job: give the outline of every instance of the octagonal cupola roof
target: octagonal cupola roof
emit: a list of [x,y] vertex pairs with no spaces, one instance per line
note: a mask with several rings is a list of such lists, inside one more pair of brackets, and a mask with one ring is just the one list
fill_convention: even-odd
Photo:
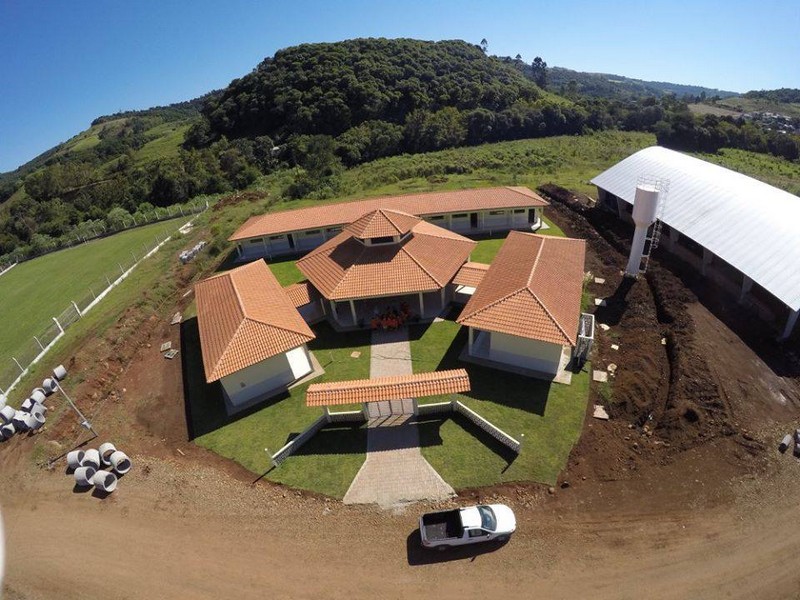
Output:
[[384,209],[378,209],[367,213],[346,226],[344,230],[350,233],[355,238],[362,240],[378,238],[394,238],[403,237],[423,220],[413,215],[399,211]]

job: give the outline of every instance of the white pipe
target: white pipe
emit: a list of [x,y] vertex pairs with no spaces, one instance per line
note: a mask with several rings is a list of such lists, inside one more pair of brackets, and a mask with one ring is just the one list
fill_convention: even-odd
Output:
[[99,452],[103,465],[110,466],[111,464],[110,458],[113,453],[117,451],[116,447],[110,442],[107,442],[100,445]]
[[92,479],[96,472],[96,468],[89,466],[81,466],[76,469],[74,473],[74,477],[76,482],[79,486],[83,486],[87,487],[92,485]]
[[56,380],[61,381],[66,377],[67,373],[66,368],[62,365],[58,365],[53,371],[53,375]]
[[53,378],[49,378],[44,379],[41,387],[45,390],[45,394],[48,396],[56,391],[56,384]]
[[31,426],[31,430],[37,430],[42,427],[46,423],[46,419],[43,413],[39,411],[35,411],[30,414]]
[[105,471],[97,471],[93,476],[91,482],[96,488],[104,492],[111,493],[116,489],[118,480],[116,476],[113,473]]
[[32,409],[36,404],[36,402],[31,398],[26,398],[28,399],[24,400],[20,407],[20,410],[24,412],[30,412]]
[[631,250],[628,263],[626,269],[626,275],[635,277],[639,275],[641,268],[641,262],[645,244],[648,227],[644,226],[636,226],[633,239],[631,246]]
[[101,462],[100,455],[97,449],[90,449],[86,450],[83,458],[81,462],[81,466],[85,467],[90,466],[96,470],[100,468]]
[[8,423],[1,426],[0,429],[0,436],[4,441],[12,437],[16,431],[15,427],[12,423]]
[[68,467],[74,470],[80,467],[85,455],[84,450],[73,450],[67,454],[67,461]]
[[17,432],[26,431],[28,427],[24,417],[28,414],[18,409],[15,413],[12,421],[15,427]]
[[46,396],[45,390],[41,388],[35,388],[32,392],[30,397],[33,401],[41,404],[44,403]]
[[16,411],[13,407],[6,405],[0,409],[0,417],[5,425],[6,424],[11,423]]
[[121,451],[115,451],[110,457],[111,464],[116,472],[122,475],[126,473],[131,469],[132,465],[130,458]]

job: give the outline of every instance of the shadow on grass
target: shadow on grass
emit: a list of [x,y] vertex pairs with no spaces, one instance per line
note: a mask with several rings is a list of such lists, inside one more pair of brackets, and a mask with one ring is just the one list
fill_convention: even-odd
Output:
[[468,373],[472,390],[461,395],[478,400],[490,402],[544,416],[552,382],[538,379],[465,362],[459,360],[459,355],[468,345],[468,327],[461,327],[437,366],[436,370],[464,368]]
[[310,350],[314,351],[319,353],[317,357],[324,369],[324,350],[334,350],[346,348],[370,346],[370,332],[366,330],[360,330],[345,332],[336,332],[327,321],[322,321],[313,325],[312,329],[316,336],[316,338],[308,344]]
[[295,452],[292,456],[359,454],[365,453],[367,449],[367,429],[364,424],[352,423],[340,423],[326,426]]
[[407,561],[410,566],[416,566],[463,560],[473,561],[479,556],[497,551],[509,542],[485,542],[450,548],[444,551],[424,548],[421,544],[420,531],[417,529],[407,537]]
[[420,447],[442,446],[443,442],[440,432],[441,427],[449,420],[456,424],[473,437],[482,443],[495,454],[507,463],[506,469],[510,467],[519,455],[459,413],[453,413],[443,417],[417,417],[416,422],[419,433]]
[[189,441],[250,415],[285,399],[289,396],[288,392],[281,393],[233,415],[228,416],[222,393],[222,388],[220,382],[206,383],[201,351],[197,318],[193,317],[181,323],[181,353],[186,420]]

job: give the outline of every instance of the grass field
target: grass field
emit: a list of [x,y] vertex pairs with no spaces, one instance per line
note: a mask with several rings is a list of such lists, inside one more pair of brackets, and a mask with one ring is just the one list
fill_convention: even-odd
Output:
[[3,308],[4,325],[0,330],[0,355],[3,368],[12,355],[22,362],[37,347],[32,338],[53,325],[52,317],[57,317],[74,300],[83,308],[92,297],[91,289],[96,294],[107,286],[106,275],[112,279],[120,275],[119,262],[127,269],[134,261],[132,251],[138,259],[156,244],[155,236],[162,239],[177,228],[183,220],[175,219],[138,228],[100,239],[21,263],[0,277],[0,304]]
[[[218,384],[206,385],[204,381],[195,320],[194,331],[188,323],[182,331],[185,366],[189,370],[191,427],[197,444],[234,460],[258,476],[270,470],[270,463],[265,447],[273,453],[311,424],[322,412],[322,408],[310,408],[305,406],[305,392],[310,383],[299,386],[285,394],[245,412],[243,416],[230,418],[226,415]],[[343,425],[326,428],[277,468],[268,473],[267,478],[295,487],[312,490],[339,498],[343,497],[366,456],[366,431],[358,426]],[[370,332],[336,333],[324,322],[314,327],[317,338],[308,345],[326,372],[322,376],[314,379],[312,383],[369,377],[370,357]],[[354,351],[362,352],[357,359],[349,355]],[[361,407],[337,407],[337,410],[348,410]]]
[[[445,418],[428,417],[420,424],[420,435],[423,455],[448,483],[457,489],[514,481],[534,481],[551,485],[555,482],[581,432],[589,392],[589,365],[573,376],[571,385],[555,384],[457,361],[458,356],[467,343],[467,330],[448,320],[417,330],[412,337],[411,348],[414,371],[420,372],[464,367],[469,374],[472,387],[471,393],[455,396],[473,410],[523,443],[520,455],[514,454],[460,415]],[[423,403],[441,401],[445,398],[427,398]]]
[[190,125],[182,121],[165,123],[151,129],[146,132],[146,136],[156,138],[148,142],[134,153],[134,162],[139,165],[159,160],[178,156],[180,149]]
[[735,149],[723,149],[717,154],[708,154],[694,153],[694,156],[705,160],[745,174],[796,195],[800,195],[800,162],[791,162],[773,155],[757,153]]

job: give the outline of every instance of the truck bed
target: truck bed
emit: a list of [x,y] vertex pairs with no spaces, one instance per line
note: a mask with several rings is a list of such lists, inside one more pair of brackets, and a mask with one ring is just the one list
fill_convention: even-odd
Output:
[[447,511],[427,514],[422,517],[422,523],[425,538],[432,541],[441,540],[452,538],[460,538],[463,532],[459,509]]

